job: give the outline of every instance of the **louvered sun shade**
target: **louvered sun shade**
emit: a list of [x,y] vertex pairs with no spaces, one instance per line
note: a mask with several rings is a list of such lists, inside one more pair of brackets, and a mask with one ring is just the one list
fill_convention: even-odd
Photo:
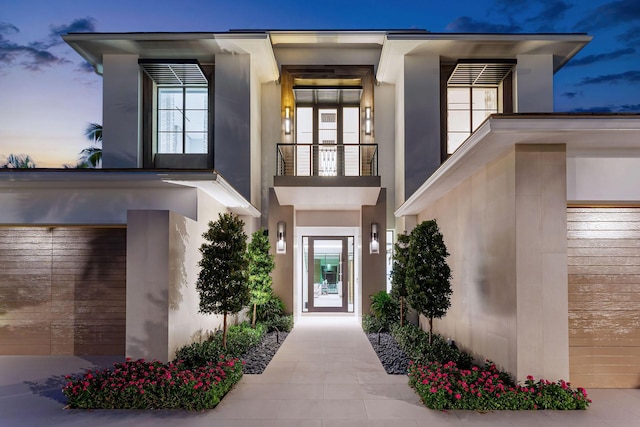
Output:
[[362,87],[324,87],[302,86],[294,86],[293,91],[297,103],[312,104],[359,104],[362,93]]
[[197,60],[150,60],[140,59],[139,64],[150,77],[159,85],[206,85],[208,82]]
[[507,75],[514,67],[515,63],[510,61],[480,62],[467,62],[459,61],[456,66],[448,81],[448,86],[498,86]]

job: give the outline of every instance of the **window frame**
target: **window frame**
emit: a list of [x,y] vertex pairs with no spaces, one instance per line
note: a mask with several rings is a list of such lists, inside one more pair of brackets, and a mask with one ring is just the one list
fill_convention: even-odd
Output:
[[[492,114],[500,113],[502,109],[502,104],[500,101],[500,86],[482,85],[447,85],[446,90],[446,99],[445,103],[446,119],[445,145],[444,150],[446,155],[449,156],[453,154],[464,142],[468,138],[473,134],[484,120]],[[483,120],[474,127],[474,112],[482,111],[486,111],[488,110],[474,109],[474,89],[490,89],[495,91],[496,106],[495,111],[485,115],[485,119]],[[449,93],[450,89],[466,89],[468,96],[468,109],[451,109],[449,103]],[[468,112],[468,133],[465,131],[450,131],[450,124],[449,115],[451,111]],[[451,134],[466,135],[460,144],[455,149],[450,152],[449,147],[449,137]]]
[[[156,141],[156,148],[155,153],[165,155],[178,155],[193,154],[208,155],[210,152],[209,140],[210,136],[210,131],[209,116],[211,108],[210,103],[210,94],[209,85],[160,85],[156,84],[154,96],[156,100],[154,103],[155,107],[155,121],[157,125],[155,128],[154,137]],[[160,131],[160,116],[162,111],[172,111],[168,109],[160,108],[160,91],[164,89],[180,89],[182,92],[182,109],[179,110],[182,118],[181,132]],[[187,115],[187,111],[203,111],[206,121],[205,132],[200,132],[188,131],[186,125]],[[205,89],[206,109],[187,109],[187,89]],[[172,133],[181,135],[181,150],[174,152],[166,152],[160,151],[160,134],[170,134]],[[203,134],[205,142],[205,152],[191,153],[186,152],[186,136],[190,132]]]

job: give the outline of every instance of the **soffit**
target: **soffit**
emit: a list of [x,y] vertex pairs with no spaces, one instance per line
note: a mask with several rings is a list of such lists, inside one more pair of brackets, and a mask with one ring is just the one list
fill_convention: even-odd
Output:
[[275,176],[274,181],[274,189],[280,205],[290,205],[295,206],[296,210],[359,210],[363,206],[376,205],[380,191],[380,177],[349,177],[339,176],[329,177],[307,176],[302,177],[290,176]]
[[377,74],[377,80],[383,82],[394,82],[398,79],[405,55],[419,55],[434,54],[440,57],[441,62],[454,63],[461,59],[473,60],[494,59],[516,59],[518,55],[525,55],[546,54],[554,56],[554,72],[558,70],[587,44],[591,41],[592,37],[585,34],[444,34],[429,33],[425,34],[387,34],[383,47]]
[[380,187],[289,187],[275,186],[274,190],[276,194],[280,205],[292,205],[298,210],[358,210],[363,206],[370,206],[376,204],[380,191]]
[[202,64],[215,63],[215,55],[220,54],[251,54],[251,65],[261,82],[276,81],[279,77],[279,71],[274,55],[269,34],[263,33],[73,33],[62,36],[63,40],[75,50],[101,73],[102,69],[102,56],[110,54],[128,54],[137,55],[141,59],[196,59]]
[[504,155],[517,144],[566,144],[567,156],[594,155],[606,156],[616,153],[627,153],[634,152],[636,156],[640,156],[640,115],[583,115],[561,114],[514,114],[512,115],[492,115],[415,191],[395,213],[395,216],[416,215],[490,162]]
[[181,171],[171,170],[73,169],[0,169],[0,192],[11,192],[21,189],[44,189],[59,190],[92,189],[181,189],[198,188],[236,214],[260,217],[260,211],[235,190],[220,174],[213,170]]

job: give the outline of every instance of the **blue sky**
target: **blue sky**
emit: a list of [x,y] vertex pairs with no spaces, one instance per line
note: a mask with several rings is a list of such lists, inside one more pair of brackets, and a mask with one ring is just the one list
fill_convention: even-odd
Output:
[[231,29],[399,29],[420,28],[435,32],[503,32],[516,33],[541,32],[587,32],[594,40],[555,76],[555,110],[562,112],[640,112],[640,0],[458,0],[451,2],[425,0],[401,1],[326,0],[322,2],[289,2],[262,0],[125,0],[0,0],[0,158],[11,153],[31,155],[39,167],[61,167],[63,163],[74,164],[81,149],[89,145],[82,134],[89,122],[102,122],[101,78],[83,65],[81,57],[59,39],[60,34],[78,32],[225,31]]

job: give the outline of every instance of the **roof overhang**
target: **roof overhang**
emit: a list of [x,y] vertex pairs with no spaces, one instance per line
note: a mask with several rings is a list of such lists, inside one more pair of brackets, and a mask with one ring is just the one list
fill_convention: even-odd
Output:
[[280,205],[292,205],[298,210],[358,210],[363,206],[376,205],[380,192],[380,177],[310,177],[276,176],[274,180],[274,189]]
[[381,46],[384,42],[385,35],[388,31],[380,30],[270,30],[269,32],[273,45],[280,47],[307,45],[326,46],[363,46],[367,45],[372,46]]
[[395,212],[396,216],[416,215],[478,171],[488,163],[504,155],[517,144],[566,144],[568,157],[586,155],[610,156],[617,152],[627,155],[631,152],[640,157],[640,115],[583,115],[561,114],[535,114],[491,115]]
[[98,73],[102,74],[102,56],[106,54],[136,54],[141,59],[196,59],[203,65],[215,63],[215,55],[224,53],[237,54],[251,54],[251,65],[261,82],[276,81],[279,77],[279,72],[273,51],[269,34],[262,32],[240,33],[227,33],[72,33],[62,36],[63,40],[75,50],[87,61],[92,64]]
[[406,34],[394,33],[388,33],[385,38],[376,77],[379,82],[388,82],[395,83],[398,79],[402,66],[397,65],[404,63],[404,55],[438,54],[443,62],[449,62],[453,64],[460,59],[515,59],[518,55],[549,54],[554,56],[554,73],[558,70],[587,44],[591,41],[592,37],[585,34],[462,34],[440,33],[410,33]]
[[260,217],[260,211],[235,190],[222,176],[215,171],[208,170],[196,171],[154,170],[154,171],[130,169],[125,170],[117,169],[0,169],[0,192],[7,190],[34,188],[65,189],[128,189],[137,188],[160,189],[188,187],[198,188],[236,214],[256,217]]

